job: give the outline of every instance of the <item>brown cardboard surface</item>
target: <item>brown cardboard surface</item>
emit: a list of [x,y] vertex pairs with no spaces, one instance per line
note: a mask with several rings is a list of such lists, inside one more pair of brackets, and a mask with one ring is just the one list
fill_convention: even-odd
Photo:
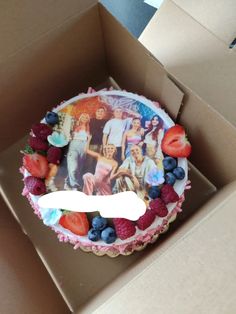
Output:
[[27,236],[22,233],[19,226],[0,197],[0,243],[1,247],[0,270],[1,274],[0,297],[0,312],[9,314],[12,313],[32,313],[39,314],[44,313],[61,314],[70,313],[60,294],[57,290],[50,277],[40,260],[32,244]]
[[236,289],[236,269],[235,271],[236,257],[235,216],[236,192],[236,182],[228,186],[201,209],[205,211],[205,218],[193,228],[179,241],[161,256],[148,266],[114,295],[92,313],[122,313],[126,314],[134,312],[139,314],[146,313],[179,313],[183,314],[196,313],[212,313],[216,314],[229,313],[235,313],[236,309],[236,301],[235,297]]
[[[113,259],[106,257],[98,257],[92,254],[85,253],[79,250],[73,250],[72,245],[60,243],[57,238],[55,233],[45,226],[43,224],[34,213],[28,202],[21,194],[23,186],[21,181],[22,177],[18,170],[21,164],[22,157],[19,153],[20,149],[24,146],[26,139],[23,139],[1,154],[0,161],[0,181],[2,188],[2,192],[16,215],[23,226],[25,231],[32,241],[49,272],[67,303],[71,309],[76,310],[84,303],[90,302],[93,308],[102,304],[103,298],[100,294],[104,290],[105,297],[110,296],[135,276],[141,270],[135,266],[141,263],[141,269],[145,268],[151,260],[155,259],[165,251],[161,249],[162,244],[168,240],[169,245],[173,244],[177,239],[176,235],[172,237],[182,224],[190,218],[203,203],[215,194],[216,189],[195,167],[190,164],[190,171],[189,175],[194,187],[199,187],[190,190],[186,196],[187,198],[183,208],[183,213],[179,217],[171,226],[169,232],[161,236],[157,243],[150,246],[142,252],[136,253],[128,257],[123,256]],[[98,301],[94,296],[99,295]],[[95,300],[91,302],[93,296]]]
[[52,29],[56,27],[66,20],[74,16],[75,15],[82,14],[82,12],[93,4],[97,2],[96,0],[70,0],[70,5],[64,5],[66,4],[64,0],[57,0],[56,3],[52,0],[44,0],[39,2],[35,1],[21,0],[22,1],[13,0],[11,1],[1,1],[0,6],[0,20],[1,40],[0,63],[24,47],[29,45],[38,38],[44,35]]
[[[228,147],[227,139],[235,135],[235,129],[221,116],[205,102],[195,95],[192,91],[169,76],[157,60],[120,25],[102,6],[98,4],[81,16],[73,16],[52,29],[36,41],[4,61],[0,76],[3,83],[0,89],[1,103],[0,125],[2,132],[2,148],[8,146],[0,155],[0,175],[1,191],[10,208],[16,215],[25,231],[33,243],[43,262],[69,307],[75,311],[90,313],[95,310],[110,313],[123,309],[118,300],[126,303],[128,295],[132,299],[135,284],[148,292],[150,281],[152,289],[148,305],[155,306],[155,298],[153,293],[162,288],[157,286],[159,277],[154,276],[155,280],[150,280],[151,275],[148,271],[153,264],[159,265],[166,255],[179,245],[181,239],[203,220],[213,210],[228,197],[229,193],[219,193],[214,185],[221,186],[234,179],[236,174],[231,162],[226,168],[223,164],[215,170],[214,165],[220,165],[220,161],[224,154],[228,157],[222,160],[229,162],[236,146],[233,139]],[[28,132],[32,123],[39,120],[47,110],[60,101],[71,97],[90,86],[103,86],[107,79],[122,88],[139,93],[165,104],[168,111],[175,117],[179,112],[184,92],[186,94],[183,101],[187,106],[182,108],[182,114],[177,118],[186,125],[189,137],[193,142],[194,149],[190,174],[193,187],[188,193],[183,212],[171,226],[168,233],[162,235],[158,241],[143,251],[129,256],[121,256],[116,258],[100,257],[77,250],[73,250],[72,246],[58,241],[55,233],[45,226],[36,216],[28,202],[21,194],[23,184],[18,169],[21,164],[21,157],[19,153],[27,139],[22,136]],[[163,287],[165,282],[169,282],[180,260],[177,256],[182,256],[180,252],[171,259],[172,263],[167,270],[165,281],[159,280]],[[141,312],[146,303],[135,293],[135,300],[139,302]],[[6,132],[8,124],[15,120],[15,129],[10,133]],[[229,167],[225,176],[222,170]],[[211,203],[201,208],[211,198]],[[217,148],[218,139],[222,150]],[[145,283],[140,285],[139,276]],[[17,138],[21,140],[12,145]],[[207,163],[203,164],[205,155]],[[24,77],[28,77],[27,84]],[[205,176],[201,173],[203,168]],[[15,89],[13,94],[12,85]],[[13,103],[18,105],[13,107]]]
[[[86,91],[88,86],[95,85],[107,77],[102,35],[97,7],[95,6],[79,18],[75,17],[66,20],[64,24],[59,26],[19,52],[8,58],[0,67],[0,79],[1,83],[0,90],[1,106],[0,125],[3,130],[8,130],[10,124],[14,120],[15,128],[8,132],[1,132],[0,139],[0,150],[10,145],[25,134],[28,126],[40,120],[44,115],[46,111],[62,101],[70,98],[80,92]],[[92,41],[89,37],[94,36]]]
[[118,84],[128,91],[132,91],[150,98],[154,100],[158,100],[162,105],[168,109],[168,113],[175,119],[182,103],[183,95],[181,91],[170,79],[167,75],[164,69],[150,53],[130,34],[127,31],[103,6],[100,6],[100,12],[102,20],[102,27],[104,35],[107,59],[107,63],[110,75],[114,77]]
[[[221,114],[232,124],[236,127],[235,93],[236,83],[236,53],[228,48],[225,44],[172,1],[166,0],[154,16],[139,39],[160,61],[171,74],[197,94],[210,105],[216,109]],[[226,0],[225,5],[230,11],[229,3]],[[210,12],[207,19],[211,20]],[[195,5],[198,6],[198,1]]]
[[197,21],[214,34],[228,46],[236,36],[236,2],[233,0],[217,0],[219,1],[209,0],[205,1],[205,0],[192,1],[186,0],[173,0],[177,5],[193,17]]

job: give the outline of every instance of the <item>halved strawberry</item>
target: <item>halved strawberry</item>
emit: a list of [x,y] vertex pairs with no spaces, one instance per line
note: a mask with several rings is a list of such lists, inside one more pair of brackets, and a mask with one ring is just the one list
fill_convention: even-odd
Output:
[[47,158],[37,153],[32,153],[34,154],[28,154],[24,155],[23,160],[23,166],[29,171],[32,176],[39,178],[45,178],[47,175],[49,170]]
[[172,157],[187,157],[190,155],[191,151],[191,145],[189,141],[187,140],[185,131],[183,127],[179,125],[175,125],[167,130],[163,138],[161,146],[163,152],[168,155]]
[[69,230],[73,233],[77,235],[83,236],[87,234],[89,230],[89,223],[86,214],[81,212],[70,212],[65,214],[60,218],[59,223],[62,227]]

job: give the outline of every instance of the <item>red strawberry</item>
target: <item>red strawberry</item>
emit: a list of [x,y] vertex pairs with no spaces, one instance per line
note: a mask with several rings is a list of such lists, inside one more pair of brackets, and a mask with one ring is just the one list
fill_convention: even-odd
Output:
[[37,123],[32,126],[32,130],[35,136],[43,140],[47,140],[47,136],[52,134],[52,128],[47,125],[43,123]]
[[25,185],[29,192],[34,195],[41,195],[46,193],[46,187],[44,182],[40,179],[32,176],[29,176],[24,179],[24,181]]
[[37,153],[33,153],[35,154],[26,154],[23,158],[23,166],[25,167],[27,171],[29,171],[32,176],[39,178],[45,178],[47,175],[49,170],[48,163],[48,162],[45,156],[43,156]]
[[188,140],[187,140],[185,131],[183,127],[179,125],[175,125],[167,130],[163,138],[161,146],[163,152],[168,155],[172,157],[187,157],[190,155],[191,151],[191,145]]
[[89,223],[86,214],[81,212],[70,212],[66,214],[65,214],[60,218],[59,223],[62,227],[69,230],[73,233],[77,235],[83,236],[87,235],[89,228]]
[[114,218],[113,221],[117,236],[122,240],[124,240],[134,235],[136,231],[136,230],[135,226],[133,222],[127,219],[123,218]]
[[156,215],[160,217],[164,217],[167,216],[168,212],[168,210],[165,204],[160,198],[157,198],[153,200],[149,203],[150,208],[154,211]]
[[162,199],[165,204],[172,203],[174,203],[178,201],[179,200],[179,196],[178,195],[175,191],[172,185],[166,184],[161,188],[161,194],[160,198]]
[[29,144],[32,149],[38,151],[47,151],[48,149],[48,143],[39,138],[35,137],[32,137],[32,135],[29,139]]
[[47,158],[48,162],[55,164],[59,164],[61,160],[62,156],[62,150],[60,148],[56,147],[50,147],[47,152]]
[[155,218],[155,212],[151,210],[147,210],[144,215],[140,217],[137,221],[137,225],[140,230],[144,230],[148,228],[153,222]]

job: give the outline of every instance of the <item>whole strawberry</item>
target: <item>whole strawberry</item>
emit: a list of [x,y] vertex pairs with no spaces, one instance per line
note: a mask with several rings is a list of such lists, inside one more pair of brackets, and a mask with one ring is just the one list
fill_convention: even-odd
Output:
[[35,136],[45,141],[46,140],[47,140],[48,135],[51,135],[52,133],[52,128],[47,125],[43,123],[37,123],[32,126],[32,130]]
[[32,149],[36,151],[47,151],[49,146],[48,143],[37,137],[32,137],[32,135],[29,139],[29,144]]
[[23,160],[23,165],[30,174],[35,177],[40,178],[45,178],[47,175],[49,170],[48,163],[48,162],[45,156],[43,156],[37,153],[32,153],[34,154],[28,154],[24,155]]
[[151,201],[150,200],[149,206],[152,211],[154,211],[155,214],[160,217],[163,217],[167,216],[168,212],[168,210],[165,204],[160,198],[157,198],[155,199]]
[[178,195],[175,191],[172,185],[168,184],[164,184],[161,190],[161,195],[160,197],[165,204],[172,203],[174,203],[178,201],[179,200],[179,196]]
[[24,179],[24,181],[25,185],[29,192],[34,195],[41,195],[46,193],[46,187],[44,182],[40,179],[32,176],[29,176]]
[[49,163],[58,164],[60,163],[62,156],[62,150],[60,148],[56,147],[50,147],[47,152],[47,159]]
[[136,230],[135,226],[133,222],[127,219],[123,218],[114,218],[113,221],[116,233],[118,237],[122,240],[124,240],[134,235],[136,231]]
[[147,210],[144,215],[139,218],[136,223],[137,223],[137,225],[140,230],[144,230],[148,228],[153,222],[155,218],[155,212],[151,210]]

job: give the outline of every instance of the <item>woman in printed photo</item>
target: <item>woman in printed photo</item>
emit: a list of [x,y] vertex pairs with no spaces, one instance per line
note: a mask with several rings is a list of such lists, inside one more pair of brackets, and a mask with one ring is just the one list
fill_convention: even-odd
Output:
[[151,120],[150,123],[149,127],[145,130],[144,134],[144,138],[143,141],[145,154],[150,158],[154,160],[158,167],[162,168],[162,164],[163,156],[161,148],[161,142],[163,138],[164,134],[163,121],[157,116],[159,115],[154,115]]
[[116,149],[115,145],[111,144],[107,144],[103,149],[103,154],[98,153],[93,151],[88,148],[86,149],[86,153],[97,160],[96,168],[94,174],[88,172],[83,175],[83,179],[84,183],[83,188],[83,192],[88,195],[94,195],[92,194],[101,195],[112,195],[112,189],[111,182],[115,176],[115,173],[118,166],[118,162],[114,158],[116,153]]
[[125,132],[123,136],[122,143],[122,159],[123,161],[126,160],[124,159],[131,156],[130,150],[133,145],[139,145],[140,142],[142,146],[141,140],[142,142],[142,136],[144,135],[144,131],[142,127],[141,129],[141,122],[140,118],[133,118],[131,126],[131,129]]
[[[89,126],[90,118],[87,113],[82,113],[79,118],[76,122],[73,130],[67,156],[67,160],[68,176],[66,180],[66,185],[69,185],[70,188],[81,190],[83,182],[82,178],[83,174],[84,163],[86,156],[86,148],[89,143],[91,139]],[[68,189],[68,187],[64,188]]]

